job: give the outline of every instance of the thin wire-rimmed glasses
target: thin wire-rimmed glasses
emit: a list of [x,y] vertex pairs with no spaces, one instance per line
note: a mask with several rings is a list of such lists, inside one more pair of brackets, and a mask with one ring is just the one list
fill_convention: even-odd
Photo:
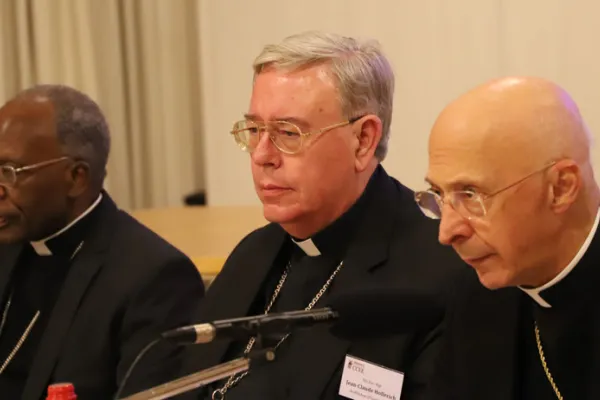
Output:
[[253,152],[259,144],[262,130],[268,132],[270,140],[281,152],[288,154],[296,154],[301,150],[305,141],[309,136],[321,134],[334,129],[351,124],[359,120],[362,116],[328,126],[312,132],[304,132],[296,125],[290,122],[284,121],[274,121],[260,122],[249,120],[243,120],[235,123],[231,132],[236,142],[244,151]]
[[516,181],[490,194],[482,194],[470,190],[454,191],[446,193],[443,197],[431,189],[424,191],[415,192],[415,200],[423,213],[428,217],[432,219],[441,219],[444,202],[448,201],[455,211],[465,218],[470,219],[483,217],[488,214],[484,202],[487,200],[523,182],[536,174],[542,172],[555,165],[557,161],[554,161]]
[[32,171],[37,170],[44,167],[52,165],[64,160],[71,159],[67,156],[63,156],[58,158],[48,160],[33,164],[20,167],[16,167],[11,165],[0,165],[0,185],[13,186],[17,183],[18,175],[19,174],[26,171]]

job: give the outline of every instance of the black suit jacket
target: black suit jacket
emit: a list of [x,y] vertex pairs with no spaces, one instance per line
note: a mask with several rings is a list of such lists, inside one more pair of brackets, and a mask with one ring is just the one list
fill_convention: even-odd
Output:
[[[85,237],[85,242],[70,268],[37,350],[22,396],[23,400],[44,399],[48,384],[56,382],[73,382],[78,398],[84,400],[106,400],[112,398],[126,371],[140,350],[163,331],[189,322],[191,316],[204,292],[204,285],[196,268],[186,256],[124,212],[119,210],[107,194],[103,193],[103,199],[98,206],[97,217]],[[141,390],[168,380],[179,367],[181,349],[161,344],[149,352],[134,371],[124,393]],[[23,245],[0,246],[0,298],[4,297],[15,265]]]
[[544,389],[550,398],[555,398],[542,370],[536,345],[532,338],[527,344],[528,348],[524,349],[525,335],[533,336],[533,315],[537,315],[542,340],[550,339],[559,345],[554,349],[572,361],[556,363],[552,349],[544,345],[548,365],[563,396],[585,400],[600,399],[600,298],[597,294],[600,283],[600,232],[595,237],[584,256],[570,274],[556,285],[542,292],[542,297],[552,305],[552,309],[542,309],[523,291],[516,287],[493,290],[489,290],[481,285],[474,270],[462,276],[456,285],[452,305],[447,313],[443,347],[434,378],[432,400],[519,400],[524,370],[523,355],[527,350],[538,369],[537,384],[545,385]]
[[[383,169],[374,183],[374,193],[357,227],[355,236],[344,259],[344,265],[330,287],[330,295],[363,286],[392,285],[396,282],[405,287],[409,286],[433,297],[442,296],[447,283],[455,273],[466,268],[452,251],[437,244],[437,224],[423,215],[414,201],[413,192],[388,176]],[[422,332],[416,330],[405,335],[389,336],[374,340],[347,341],[336,338],[326,328],[316,327],[306,331],[293,333],[302,351],[286,353],[285,357],[294,357],[295,382],[288,398],[295,400],[336,399],[341,379],[343,363],[347,353],[406,373],[402,400],[424,399],[424,389],[432,373],[433,361],[438,351],[439,327]],[[251,233],[238,244],[210,288],[197,313],[197,321],[205,321],[246,316],[282,246],[289,237],[278,224],[270,224]],[[190,348],[186,362],[186,374],[225,362],[224,356],[231,342],[221,341]],[[199,398],[197,394],[185,398]]]

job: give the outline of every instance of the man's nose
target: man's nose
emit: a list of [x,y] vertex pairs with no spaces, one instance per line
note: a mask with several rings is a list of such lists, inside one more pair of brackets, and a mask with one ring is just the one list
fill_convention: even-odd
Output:
[[458,213],[451,204],[444,203],[441,208],[441,214],[438,239],[441,244],[450,245],[458,239],[462,237],[469,237],[474,233],[469,223],[468,219]]
[[265,129],[261,129],[258,133],[259,137],[258,142],[254,150],[252,151],[251,156],[253,162],[259,165],[270,165],[279,166],[281,159],[281,153],[274,144],[271,139],[269,131]]

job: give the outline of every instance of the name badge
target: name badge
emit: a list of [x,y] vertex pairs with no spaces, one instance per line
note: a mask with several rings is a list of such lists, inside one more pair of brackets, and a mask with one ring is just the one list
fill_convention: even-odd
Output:
[[403,373],[378,365],[374,364],[362,359],[347,355],[345,361],[339,392],[340,395],[353,400],[400,400],[404,377]]

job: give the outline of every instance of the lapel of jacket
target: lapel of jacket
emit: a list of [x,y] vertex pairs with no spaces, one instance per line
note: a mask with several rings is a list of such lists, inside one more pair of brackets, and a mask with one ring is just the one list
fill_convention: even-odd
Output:
[[[222,270],[209,288],[205,297],[202,301],[197,313],[196,323],[246,316],[270,270],[274,265],[287,236],[284,230],[275,224],[269,224],[256,234],[256,246],[252,246],[249,253],[233,253]],[[222,360],[232,340],[219,340],[209,344],[198,346],[190,350],[186,359],[184,369],[186,373],[190,373],[213,366],[227,360]]]
[[86,235],[84,242],[80,250],[73,260],[57,301],[51,313],[49,321],[39,345],[23,393],[23,399],[35,399],[42,398],[50,379],[54,368],[60,356],[60,352],[77,311],[86,291],[101,267],[104,259],[102,255],[107,250],[118,211],[116,206],[110,198],[107,193],[103,193],[103,199],[100,203],[94,226]]
[[[387,261],[393,230],[397,221],[399,202],[398,190],[389,176],[381,169],[372,188],[371,195],[361,220],[358,224],[344,261],[344,265],[330,287],[329,294],[338,293],[368,284],[372,279],[371,271]],[[335,371],[344,360],[351,344],[349,340],[341,340],[332,335],[326,327],[317,327],[298,334],[294,339],[298,341],[287,356],[295,361],[293,367],[294,384],[293,397],[289,400],[319,399],[331,379],[336,375]],[[320,301],[314,307],[322,307],[324,302]]]
[[[463,320],[464,326],[470,328],[462,330],[465,334],[472,330],[474,337],[465,337],[461,339],[465,344],[464,353],[457,352],[456,357],[463,357],[469,372],[473,374],[464,378],[470,392],[469,399],[478,399],[501,400],[514,398],[517,387],[515,377],[518,370],[519,334],[522,304],[524,294],[517,288],[509,288],[492,291],[480,286],[478,290],[485,294],[472,299],[477,305],[470,307],[477,312],[470,313],[467,320]],[[462,366],[462,361],[457,364]]]

